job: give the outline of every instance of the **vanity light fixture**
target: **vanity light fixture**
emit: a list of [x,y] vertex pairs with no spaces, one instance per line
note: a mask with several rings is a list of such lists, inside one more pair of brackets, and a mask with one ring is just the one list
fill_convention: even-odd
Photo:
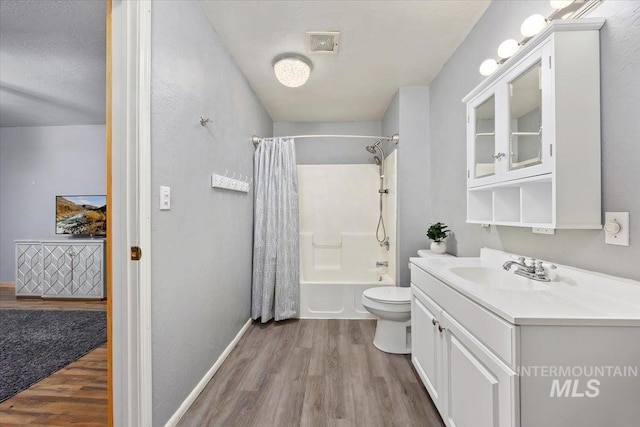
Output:
[[535,14],[528,17],[522,24],[520,29],[521,33],[524,37],[532,37],[536,35],[542,31],[547,25],[547,21],[543,15],[539,14]]
[[488,59],[484,61],[483,61],[479,68],[479,72],[484,76],[488,76],[490,75],[498,69],[498,64],[496,60],[492,59]]
[[574,3],[575,0],[550,0],[550,4],[552,8],[559,10],[567,7]]
[[509,58],[515,54],[520,48],[520,44],[514,39],[507,39],[499,45],[497,52],[499,57],[505,59]]
[[284,54],[275,58],[273,64],[274,73],[279,82],[285,86],[293,88],[302,86],[306,83],[310,76],[312,65],[310,59],[298,54]]

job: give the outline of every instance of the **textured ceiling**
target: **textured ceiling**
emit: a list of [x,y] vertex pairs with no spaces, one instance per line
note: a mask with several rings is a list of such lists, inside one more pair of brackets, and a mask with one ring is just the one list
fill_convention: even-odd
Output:
[[[465,37],[489,5],[490,0],[436,1],[211,1],[203,0],[199,2],[215,30],[220,36],[274,121],[356,121],[381,119],[392,97],[400,86],[428,85]],[[309,82],[300,88],[287,88],[277,82],[272,69],[273,58],[284,52],[302,53],[313,61],[313,70]],[[306,31],[341,31],[339,53],[334,55],[307,52],[304,37]]]
[[0,0],[0,127],[23,126],[105,124],[105,111],[106,41],[105,24],[106,16],[105,1],[51,0]]

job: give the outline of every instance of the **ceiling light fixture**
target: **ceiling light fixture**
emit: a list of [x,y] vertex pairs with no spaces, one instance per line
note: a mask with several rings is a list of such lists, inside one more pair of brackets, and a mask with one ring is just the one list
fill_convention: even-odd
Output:
[[522,23],[521,28],[521,34],[525,37],[532,37],[536,35],[542,31],[547,25],[547,21],[543,15],[539,14],[535,14],[530,16]]
[[557,9],[557,10],[565,8],[572,4],[576,0],[550,0],[550,4],[552,8]]
[[295,54],[284,54],[275,58],[273,65],[275,75],[279,82],[285,86],[294,88],[304,85],[307,81],[309,79],[312,67],[311,61],[307,58],[301,55]]
[[514,55],[520,48],[520,44],[514,39],[507,39],[499,45],[497,52],[499,57],[506,59]]

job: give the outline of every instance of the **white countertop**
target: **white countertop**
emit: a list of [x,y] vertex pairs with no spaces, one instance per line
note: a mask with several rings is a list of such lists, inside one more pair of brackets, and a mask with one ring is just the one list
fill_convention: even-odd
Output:
[[[470,299],[509,322],[518,325],[581,325],[640,326],[640,282],[597,273],[557,264],[558,269],[550,270],[551,283],[539,282],[516,275],[502,269],[502,263],[509,260],[512,254],[483,248],[480,258],[411,258],[410,262],[438,279]],[[508,287],[485,286],[455,274],[453,268],[473,268],[484,267],[496,270],[500,282],[509,283]]]

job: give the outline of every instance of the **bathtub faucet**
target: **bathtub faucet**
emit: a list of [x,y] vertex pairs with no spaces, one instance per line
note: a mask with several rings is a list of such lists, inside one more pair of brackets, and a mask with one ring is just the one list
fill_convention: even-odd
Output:
[[379,261],[375,263],[377,268],[384,267],[388,267],[388,262],[386,261],[383,262]]

